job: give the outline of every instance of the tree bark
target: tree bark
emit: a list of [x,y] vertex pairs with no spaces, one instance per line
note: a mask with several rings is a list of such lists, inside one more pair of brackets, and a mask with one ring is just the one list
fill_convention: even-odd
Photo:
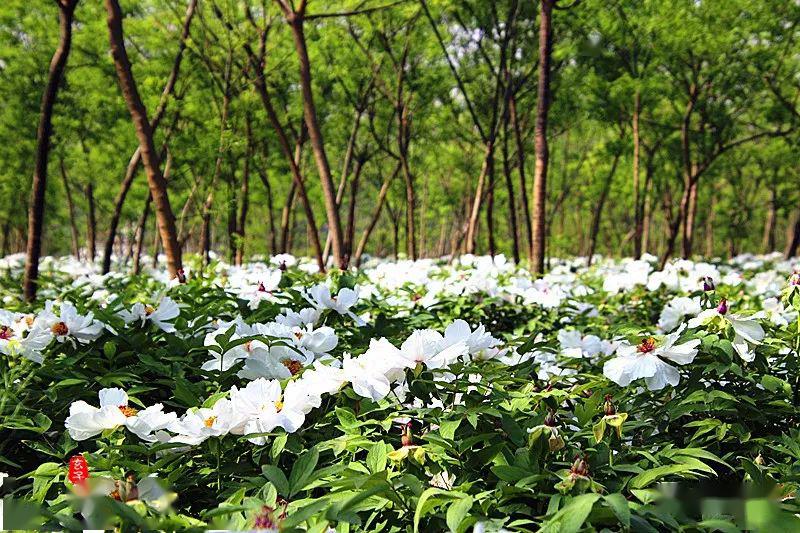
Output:
[[344,245],[345,247],[345,253],[349,259],[351,257],[355,228],[356,203],[360,177],[365,162],[357,158],[355,165],[353,175],[350,184],[350,195],[348,209],[348,216],[347,220]]
[[[308,119],[305,119],[306,128],[301,128],[293,153],[283,126],[280,121],[271,100],[264,77],[264,57],[265,33],[261,35],[261,48],[258,60],[249,45],[244,46],[256,74],[255,86],[272,126],[276,133],[282,151],[289,165],[293,181],[293,186],[289,194],[293,196],[295,189],[303,205],[309,229],[309,236],[317,261],[320,272],[325,272],[325,262],[313,211],[310,203],[299,167],[299,161],[304,140],[304,131],[312,129],[308,126]],[[339,228],[339,242],[334,237],[334,254],[337,260],[341,259],[341,228]],[[282,246],[285,251],[287,246],[287,232],[284,232]],[[288,210],[284,219],[288,222]],[[338,211],[334,212],[338,222]]]
[[[355,111],[354,121],[348,141],[343,161],[343,167],[337,190],[336,198],[337,210],[341,207],[343,201],[347,179],[349,175],[352,159],[361,119],[363,113],[363,109],[360,102]],[[323,254],[326,262],[330,255],[330,250],[332,241],[330,231],[327,236]]]
[[520,188],[520,192],[521,208],[525,225],[525,232],[527,247],[527,254],[529,261],[532,259],[531,253],[533,249],[532,232],[532,225],[531,214],[528,200],[527,185],[525,167],[525,147],[522,138],[521,127],[519,123],[516,106],[516,98],[513,89],[510,94],[509,103],[509,116],[514,133],[517,155],[517,164]]
[[641,258],[642,251],[643,216],[640,181],[640,141],[639,122],[641,102],[639,89],[637,88],[634,95],[634,101],[632,123],[633,149],[633,177],[634,199],[634,218],[635,230],[633,239],[634,249],[634,259]]
[[220,114],[220,125],[218,146],[214,169],[206,198],[203,204],[200,249],[203,265],[207,265],[210,261],[211,239],[211,214],[215,189],[221,173],[223,158],[225,150],[225,131],[227,127],[231,98],[230,89],[230,83],[232,72],[232,50],[230,50],[226,61],[222,91],[222,102]]
[[604,208],[618,164],[621,152],[617,152],[614,157],[611,167],[601,190],[601,193],[597,203],[593,209],[593,215],[590,232],[589,245],[587,256],[587,265],[591,266],[596,247],[602,215]]
[[39,125],[37,131],[37,145],[28,219],[28,231],[25,274],[23,284],[23,293],[26,300],[31,301],[35,300],[38,284],[38,269],[41,252],[41,239],[44,220],[48,157],[52,132],[52,115],[60,83],[67,61],[71,46],[73,14],[79,0],[56,0],[59,11],[59,43],[51,59],[46,87],[41,100]]
[[175,277],[182,268],[181,250],[178,242],[174,215],[171,208],[167,191],[167,185],[160,168],[159,156],[155,148],[151,126],[147,118],[147,111],[140,97],[131,69],[131,65],[125,49],[122,25],[122,15],[118,0],[105,0],[105,5],[108,15],[108,21],[111,49],[121,89],[132,118],[139,140],[142,161],[147,175],[162,243],[166,257],[169,275]]
[[237,227],[237,236],[239,240],[236,253],[236,264],[240,266],[243,264],[245,247],[246,225],[247,217],[249,206],[249,185],[250,163],[252,156],[253,147],[251,126],[249,117],[246,117],[246,124],[247,145],[240,192],[241,203]]
[[[109,233],[105,242],[102,266],[102,272],[107,273],[110,269],[111,257],[124,202],[131,187],[141,160],[141,151],[138,147],[132,155],[126,168],[126,172],[115,201],[115,205],[109,225]],[[178,50],[174,60],[170,74],[162,92],[158,106],[151,121],[151,130],[155,133],[165,113],[168,101],[174,90],[180,70],[181,63],[189,36],[191,23],[196,9],[197,0],[190,0],[185,15]]]
[[408,151],[410,140],[410,127],[408,115],[408,108],[407,104],[403,103],[398,111],[399,128],[398,133],[398,149],[403,177],[405,185],[406,209],[406,254],[412,260],[417,260],[417,246],[415,220],[416,202],[414,179],[408,160]]
[[63,158],[60,158],[59,161],[62,180],[65,191],[65,195],[67,203],[70,223],[71,236],[72,252],[76,259],[80,260],[80,253],[79,234],[77,224],[75,209],[70,186]]
[[146,226],[151,207],[152,198],[148,193],[145,203],[144,209],[137,225],[136,238],[136,247],[133,256],[133,275],[141,273],[141,255],[144,243]]
[[512,253],[515,264],[519,264],[520,260],[519,239],[519,233],[517,217],[517,208],[514,188],[512,176],[512,169],[509,157],[508,139],[509,133],[508,125],[509,123],[509,113],[506,112],[503,125],[504,130],[503,135],[502,153],[503,163],[503,170],[507,192],[508,200],[509,220],[512,237]]
[[87,217],[87,254],[89,262],[94,263],[96,255],[96,222],[95,209],[94,190],[93,183],[89,182],[85,188],[85,194],[88,208]]
[[494,191],[495,185],[494,158],[493,156],[490,162],[490,167],[487,173],[488,179],[488,183],[486,199],[486,212],[487,234],[488,251],[490,256],[496,256],[496,248],[494,224]]
[[272,190],[270,181],[266,171],[263,167],[259,166],[258,169],[258,175],[265,189],[267,198],[269,242],[270,255],[276,255],[278,252],[276,236],[276,232],[274,214],[274,204],[272,194]]
[[361,264],[361,260],[367,243],[379,219],[391,183],[400,171],[401,164],[399,162],[393,172],[385,178],[379,191],[375,207],[369,222],[363,232],[353,257],[354,263],[358,268]]
[[536,156],[533,189],[533,222],[531,264],[532,272],[536,275],[542,274],[545,268],[546,228],[545,220],[546,216],[546,189],[549,154],[547,135],[548,116],[550,95],[550,72],[552,45],[552,12],[555,0],[541,0],[541,8],[539,34],[539,64],[536,119],[535,128],[535,152]]
[[342,269],[347,269],[347,261],[343,252],[342,228],[336,202],[334,186],[327,156],[325,150],[322,132],[318,122],[313,95],[311,71],[304,30],[305,0],[301,0],[299,9],[295,11],[285,0],[278,0],[290,26],[299,62],[300,82],[303,97],[304,117],[308,132],[310,142],[313,150],[322,186],[335,264]]
[[693,179],[690,186],[688,201],[686,207],[683,227],[682,244],[682,254],[683,258],[688,259],[692,256],[693,250],[694,230],[697,206],[698,192],[698,181]]
[[770,200],[768,204],[761,247],[763,253],[769,253],[775,250],[775,229],[777,217],[777,193],[775,187],[771,185],[770,190]]
[[798,249],[800,246],[800,213],[798,213],[795,219],[791,235],[791,239],[788,240],[784,255],[787,260],[793,257],[797,256]]

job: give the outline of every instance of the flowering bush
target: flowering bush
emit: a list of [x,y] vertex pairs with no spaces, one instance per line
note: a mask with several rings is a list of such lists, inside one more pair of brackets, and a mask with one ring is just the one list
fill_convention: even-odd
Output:
[[3,259],[0,344],[4,385],[0,399],[0,459],[5,472],[6,520],[23,520],[17,527],[168,529],[202,528],[325,531],[453,531],[538,530],[558,532],[598,529],[732,531],[743,528],[777,531],[800,529],[796,492],[800,462],[798,350],[800,346],[800,277],[792,264],[773,257],[741,257],[727,263],[676,261],[657,271],[653,258],[602,262],[587,269],[581,260],[559,262],[539,280],[501,258],[465,256],[455,261],[373,261],[362,270],[319,275],[309,263],[282,256],[236,268],[221,263],[168,280],[157,270],[141,276],[97,275],[89,265],[49,258],[40,293],[47,301],[32,307],[22,303],[18,290],[21,264],[16,256]]

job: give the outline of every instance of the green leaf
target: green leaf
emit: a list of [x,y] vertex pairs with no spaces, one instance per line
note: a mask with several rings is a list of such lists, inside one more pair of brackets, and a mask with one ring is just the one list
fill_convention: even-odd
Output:
[[376,473],[386,469],[387,461],[386,445],[382,442],[376,442],[371,448],[367,455],[366,462],[367,466],[372,473]]
[[544,523],[538,533],[577,533],[582,527],[585,521],[588,517],[596,501],[601,497],[599,494],[590,493],[577,496],[571,500],[549,520]]
[[606,427],[606,423],[604,419],[601,419],[598,423],[593,426],[593,433],[596,443],[598,443],[602,441],[605,431]]
[[289,497],[292,497],[305,487],[306,483],[310,478],[317,465],[319,458],[319,451],[315,448],[311,448],[297,459],[289,477]]
[[474,502],[473,498],[466,494],[465,496],[453,502],[448,508],[446,515],[446,522],[451,531],[456,532],[458,531],[458,527],[468,514]]
[[690,472],[694,473],[695,469],[694,465],[680,464],[671,464],[647,470],[636,476],[629,481],[629,485],[631,488],[638,489],[643,488],[655,481],[669,475]]
[[414,516],[414,520],[413,524],[414,528],[414,533],[418,533],[420,520],[424,516],[437,505],[439,504],[438,497],[446,493],[447,492],[437,488],[432,487],[425,490],[421,495],[418,500]]
[[270,453],[270,458],[275,462],[285,447],[288,439],[288,433],[281,433],[273,439],[272,447]]
[[439,429],[439,433],[442,438],[449,440],[453,440],[456,431],[463,419],[459,418],[460,419],[443,421],[440,425]]
[[614,513],[621,524],[626,528],[630,527],[631,515],[628,500],[620,493],[614,493],[603,496],[605,503],[609,506]]
[[290,492],[290,487],[289,482],[281,469],[273,465],[264,465],[262,468],[262,473],[275,487],[279,494],[288,497]]

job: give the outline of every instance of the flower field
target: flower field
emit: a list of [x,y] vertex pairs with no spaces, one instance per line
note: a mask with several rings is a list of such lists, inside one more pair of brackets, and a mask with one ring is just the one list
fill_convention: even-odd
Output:
[[19,290],[24,257],[0,259],[0,345],[3,385],[0,395],[0,457],[6,528],[162,530],[207,529],[294,531],[639,531],[800,531],[796,493],[800,476],[800,359],[800,276],[797,264],[773,256],[740,256],[728,262],[673,261],[660,271],[654,257],[617,261],[553,260],[549,273],[538,280],[502,257],[463,256],[455,261],[367,261],[361,270],[318,274],[314,263],[283,254],[237,268],[217,261],[205,270],[188,268],[173,280],[156,269],[135,277],[120,272],[99,276],[90,265],[66,258],[42,261],[38,304],[26,305]]

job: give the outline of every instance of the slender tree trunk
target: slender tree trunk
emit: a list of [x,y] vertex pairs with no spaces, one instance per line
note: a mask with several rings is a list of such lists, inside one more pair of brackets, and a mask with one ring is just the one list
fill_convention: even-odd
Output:
[[706,217],[705,232],[705,258],[711,258],[714,254],[714,238],[715,214],[716,194],[712,194],[711,197],[710,203]]
[[[271,100],[263,74],[263,52],[265,36],[262,34],[261,54],[258,60],[249,45],[245,46],[248,56],[257,73],[255,80],[255,86],[272,126],[276,133],[282,151],[289,165],[293,181],[292,195],[295,190],[300,197],[306,216],[312,247],[316,256],[320,272],[325,272],[325,262],[313,211],[307,194],[302,175],[299,168],[299,161],[304,140],[304,131],[302,127],[296,143],[294,155],[283,126],[280,121]],[[334,253],[337,261],[342,259],[341,252],[341,227],[337,236],[333,237]],[[309,120],[306,116],[305,123],[310,136]],[[338,223],[338,211],[334,209],[334,215]],[[327,179],[330,183],[330,173]],[[284,240],[283,245],[289,244]],[[288,215],[284,219],[288,221]]]
[[9,242],[11,238],[11,217],[12,216],[8,215],[3,224],[2,233],[2,246],[0,246],[0,256],[4,257],[8,254],[9,248]]
[[246,231],[246,224],[249,205],[249,185],[250,163],[252,156],[252,132],[249,116],[246,119],[247,145],[240,194],[241,203],[237,227],[237,236],[239,240],[236,255],[236,265],[242,265],[244,258],[244,254]]
[[413,260],[417,260],[417,247],[415,222],[416,200],[414,181],[414,177],[411,172],[408,160],[408,150],[410,139],[410,121],[408,115],[408,106],[404,103],[399,110],[399,119],[400,126],[398,136],[398,144],[401,167],[405,185],[406,199],[406,252],[409,258]]
[[474,194],[468,221],[466,237],[466,253],[470,254],[475,253],[479,218],[481,206],[484,194],[484,185],[492,165],[494,146],[494,139],[489,139],[486,143],[484,156],[481,169]]
[[775,187],[773,185],[770,189],[770,200],[768,204],[761,247],[764,253],[768,253],[775,250],[775,229],[777,217],[777,195]]
[[503,170],[507,192],[508,200],[510,230],[512,235],[512,251],[514,262],[518,265],[520,261],[519,238],[519,233],[517,217],[517,208],[514,188],[512,176],[512,169],[509,157],[508,139],[509,133],[508,125],[509,119],[507,112],[504,120],[503,129],[504,127],[502,150],[503,166]]
[[225,132],[227,127],[231,97],[230,94],[230,83],[232,63],[232,52],[230,52],[227,59],[224,76],[223,97],[221,108],[219,138],[214,170],[207,195],[202,210],[202,218],[201,241],[200,245],[203,263],[205,265],[209,264],[212,237],[211,232],[211,220],[214,194],[217,182],[221,173],[223,158],[225,150]]
[[[107,273],[110,269],[111,256],[122,211],[122,207],[135,177],[141,158],[141,149],[137,147],[130,159],[126,168],[126,172],[115,201],[115,205],[109,225],[109,233],[105,243],[102,267],[102,272]],[[165,113],[168,101],[174,91],[187,41],[189,37],[191,23],[196,9],[197,0],[190,0],[184,18],[178,51],[175,57],[170,74],[162,92],[159,103],[151,122],[151,130],[155,133]]]
[[535,129],[535,152],[536,156],[533,189],[533,223],[531,263],[532,272],[537,275],[544,273],[546,227],[545,223],[546,213],[546,188],[549,157],[547,134],[547,129],[550,93],[550,73],[552,42],[552,12],[555,0],[540,0],[541,7],[539,37],[539,69],[537,99],[537,109]]
[[529,262],[532,258],[531,253],[533,249],[532,232],[532,225],[531,214],[528,200],[527,185],[525,169],[525,147],[522,138],[521,127],[519,123],[516,106],[516,97],[514,91],[511,90],[509,100],[509,116],[514,133],[517,155],[517,165],[519,178],[520,190],[521,208],[525,225],[525,233]]
[[148,193],[142,214],[137,225],[136,236],[136,247],[133,256],[133,274],[135,275],[141,273],[141,255],[144,243],[146,226],[149,216],[152,202],[152,198]]
[[259,167],[258,172],[259,177],[265,189],[267,198],[268,222],[269,240],[268,240],[270,252],[271,255],[276,255],[278,252],[276,237],[276,232],[274,214],[274,201],[273,201],[271,184],[265,168]]
[[87,215],[87,254],[89,262],[94,263],[96,255],[96,218],[95,211],[94,190],[93,183],[89,182],[85,188],[85,194],[88,208]]
[[634,199],[634,218],[635,230],[633,239],[634,249],[634,259],[641,257],[642,251],[643,218],[640,179],[640,141],[639,122],[641,102],[639,89],[637,88],[634,95],[634,101],[632,123],[633,149],[633,177]]
[[140,144],[142,161],[147,175],[163,247],[165,252],[169,275],[175,277],[182,268],[181,251],[177,238],[174,215],[171,208],[167,191],[166,181],[161,171],[159,157],[154,145],[152,129],[147,118],[147,113],[139,95],[125,48],[122,26],[122,13],[117,0],[104,0],[108,16],[108,21],[111,49],[123,95],[130,112]]
[[178,239],[181,246],[182,250],[189,238],[189,233],[185,233],[185,227],[186,221],[189,216],[189,211],[193,203],[196,194],[202,180],[202,178],[195,178],[194,184],[193,184],[185,203],[181,210],[179,218]]
[[356,202],[360,176],[364,165],[364,161],[357,159],[355,165],[352,179],[350,185],[350,196],[348,208],[348,215],[345,236],[345,253],[349,259],[351,257],[355,228]]
[[294,12],[288,4],[281,3],[291,29],[300,66],[300,83],[303,95],[304,115],[310,141],[314,154],[320,176],[328,221],[329,231],[331,235],[334,259],[337,266],[342,269],[347,269],[347,263],[343,253],[343,246],[342,229],[337,205],[332,177],[326,153],[321,129],[318,122],[312,88],[312,81],[309,56],[307,51],[303,25],[305,0],[301,2],[301,12]]
[[353,258],[354,262],[357,267],[361,265],[361,260],[367,243],[380,217],[381,211],[385,202],[391,182],[397,175],[400,171],[401,163],[398,163],[393,172],[384,179],[379,192],[375,207],[369,222],[364,230],[360,239]]
[[643,204],[643,213],[642,217],[643,221],[642,244],[642,253],[649,253],[651,247],[650,244],[651,227],[653,212],[651,204],[652,200],[651,192],[652,188],[652,180],[647,180],[645,188],[645,196]]
[[76,259],[80,259],[80,255],[79,234],[77,225],[75,209],[70,186],[63,158],[59,158],[60,170],[66,198],[70,222],[72,253]]
[[40,119],[37,131],[37,145],[28,219],[28,232],[25,274],[23,284],[24,299],[32,302],[36,297],[38,277],[38,265],[41,254],[41,239],[44,220],[48,158],[52,131],[52,116],[60,82],[67,62],[71,46],[73,14],[78,0],[56,0],[59,11],[59,43],[51,59],[46,86],[42,97],[40,109]]
[[[341,175],[337,189],[336,200],[338,210],[341,206],[343,201],[347,179],[349,175],[354,150],[360,124],[360,120],[364,110],[359,106],[355,111],[354,123],[348,141],[343,162],[343,166]],[[326,238],[323,254],[326,263],[330,255],[330,251],[332,240],[330,231]]]
[[235,167],[231,157],[229,160],[229,164],[231,168],[231,174],[226,181],[228,186],[227,219],[227,232],[229,255],[229,264],[235,264],[236,260],[237,246],[236,240],[237,236],[238,220],[238,197],[235,182]]
[[791,238],[788,240],[784,255],[787,260],[798,255],[797,253],[800,246],[800,212],[796,215],[791,234]]
[[693,252],[694,228],[695,224],[698,194],[698,184],[697,180],[692,180],[689,192],[688,202],[686,207],[683,227],[682,246],[682,254],[683,258],[687,259],[691,257]]
[[297,186],[294,181],[291,186],[282,211],[281,222],[281,244],[280,249],[281,253],[288,253],[289,249],[288,243],[290,230],[290,217],[294,203]]
[[591,226],[589,241],[589,246],[587,254],[587,264],[591,266],[596,248],[597,240],[601,223],[601,219],[604,208],[618,164],[620,156],[618,151],[614,157],[611,167],[601,190],[601,193],[597,203],[593,208],[593,216]]
[[495,185],[494,168],[494,160],[493,156],[490,162],[490,167],[487,173],[488,183],[486,201],[486,217],[487,229],[488,251],[490,256],[496,256],[496,246],[494,228],[494,189]]

